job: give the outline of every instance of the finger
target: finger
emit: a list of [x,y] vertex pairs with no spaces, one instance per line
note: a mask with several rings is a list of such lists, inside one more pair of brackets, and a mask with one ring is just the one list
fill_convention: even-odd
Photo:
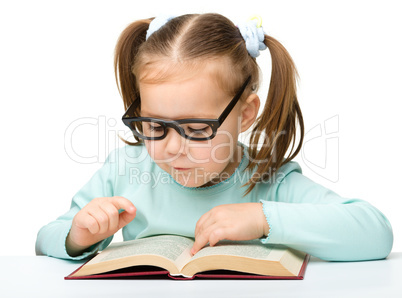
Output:
[[215,227],[216,229],[216,224],[213,224],[204,230],[203,232],[196,235],[195,236],[195,241],[191,250],[191,253],[194,254],[198,252],[201,248],[208,244],[210,236],[211,230],[212,232]]
[[222,227],[217,228],[216,226],[209,234],[209,245],[212,246],[216,245],[220,240],[226,239],[225,234],[226,229]]
[[77,218],[77,221],[76,226],[80,229],[87,229],[92,234],[97,234],[100,228],[98,223],[97,221],[91,214],[87,213],[82,217]]
[[100,205],[100,207],[105,214],[107,214],[108,218],[108,230],[114,231],[118,229],[119,223],[119,213],[117,208],[113,204],[109,202],[105,202],[105,203]]
[[134,205],[131,201],[126,198],[117,196],[115,196],[110,198],[110,202],[119,210],[119,209],[123,209],[129,213],[135,213],[136,211],[136,209]]
[[198,251],[208,243],[208,240],[206,238],[202,237],[197,237],[190,251],[192,255],[196,254]]
[[205,222],[209,219],[211,218],[211,211],[207,211],[209,212],[204,213],[197,222],[196,225],[194,235],[195,233],[195,236],[201,233],[206,227]]
[[108,231],[109,221],[108,215],[102,210],[100,206],[97,206],[89,211],[88,212],[89,214],[94,217],[97,222],[99,226],[99,230],[98,233],[101,234],[105,233]]
[[132,213],[126,212],[128,211],[123,211],[119,216],[119,220],[118,229],[120,229],[127,225],[129,223],[135,218],[136,214],[136,212]]

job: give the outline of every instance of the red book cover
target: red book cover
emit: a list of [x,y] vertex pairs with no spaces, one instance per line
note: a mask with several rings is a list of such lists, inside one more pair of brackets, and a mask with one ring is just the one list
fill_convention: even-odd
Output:
[[206,279],[259,279],[294,280],[300,280],[304,279],[307,264],[310,258],[310,255],[306,254],[303,264],[297,276],[269,276],[245,273],[227,270],[214,270],[197,273],[193,277],[171,276],[168,271],[158,267],[152,266],[135,266],[98,274],[83,276],[71,276],[81,268],[84,264],[63,279],[67,280],[90,279],[164,279],[168,278],[176,280],[191,280],[199,278]]

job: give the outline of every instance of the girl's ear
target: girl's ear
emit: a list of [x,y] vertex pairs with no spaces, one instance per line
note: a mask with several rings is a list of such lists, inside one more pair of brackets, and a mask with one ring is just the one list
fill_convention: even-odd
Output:
[[248,96],[248,97],[243,104],[241,108],[241,118],[242,116],[241,125],[241,132],[245,132],[255,121],[257,117],[260,105],[260,100],[257,94],[253,93],[252,94]]

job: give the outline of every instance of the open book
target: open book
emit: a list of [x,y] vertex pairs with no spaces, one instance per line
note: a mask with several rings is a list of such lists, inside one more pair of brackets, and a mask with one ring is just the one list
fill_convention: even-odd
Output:
[[305,268],[309,258],[308,254],[279,245],[272,245],[262,244],[259,240],[245,241],[230,241],[224,240],[212,247],[206,246],[193,256],[190,252],[194,242],[191,238],[173,235],[162,235],[117,243],[113,243],[64,279],[101,278],[134,276],[155,275],[165,274],[174,279],[191,279],[195,277],[226,278],[254,278],[287,279],[303,279]]

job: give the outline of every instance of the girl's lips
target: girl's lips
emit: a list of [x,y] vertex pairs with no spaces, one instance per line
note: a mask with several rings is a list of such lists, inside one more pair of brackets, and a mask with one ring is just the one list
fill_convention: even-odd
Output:
[[174,167],[175,170],[181,171],[185,171],[191,169],[189,168],[180,168]]

